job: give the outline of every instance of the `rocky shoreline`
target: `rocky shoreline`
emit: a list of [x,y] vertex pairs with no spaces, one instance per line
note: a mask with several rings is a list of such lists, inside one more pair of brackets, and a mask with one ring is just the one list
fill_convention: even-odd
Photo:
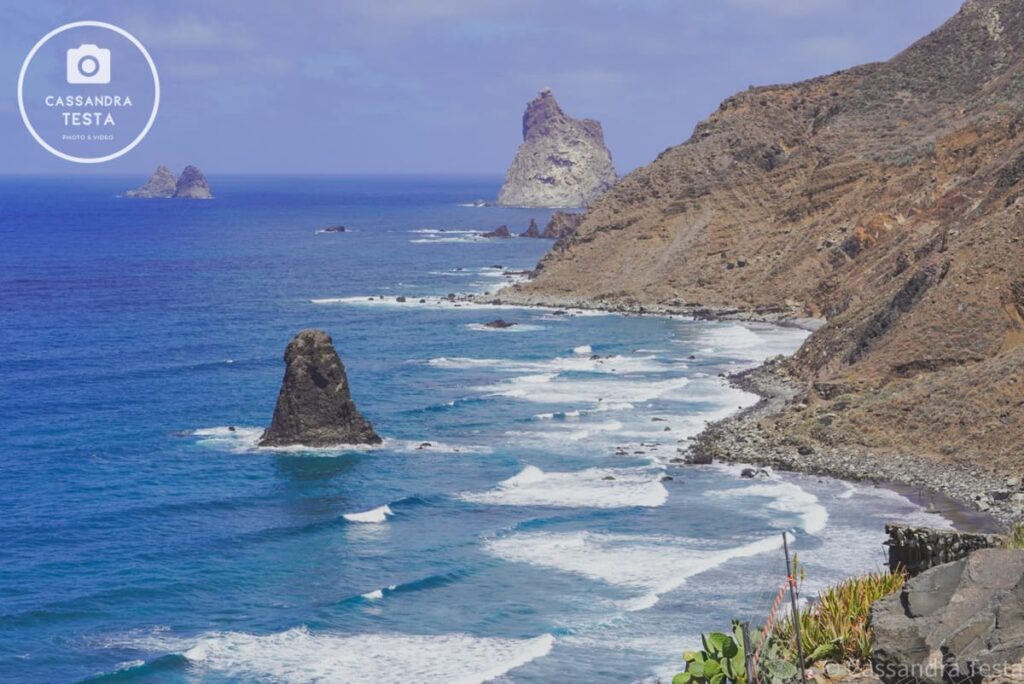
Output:
[[737,387],[760,396],[761,400],[754,406],[707,426],[695,439],[689,457],[696,461],[711,459],[729,463],[748,463],[772,467],[779,470],[826,476],[853,481],[866,481],[891,488],[948,519],[961,531],[992,532],[1000,530],[1002,525],[1020,518],[1021,497],[1008,490],[1006,479],[962,464],[944,463],[905,453],[881,453],[855,445],[839,447],[806,443],[772,427],[761,420],[784,411],[800,411],[802,388],[777,372],[780,359],[771,359],[763,366],[731,376],[727,380]]
[[[712,460],[766,466],[781,470],[876,484],[891,488],[918,504],[943,515],[960,531],[995,532],[1021,517],[1024,506],[1024,493],[1019,482],[1008,482],[1007,478],[961,463],[940,462],[908,453],[883,453],[855,445],[834,446],[807,443],[761,421],[785,411],[800,411],[803,387],[781,374],[778,357],[761,366],[726,378],[729,383],[762,397],[758,404],[707,426],[694,440],[685,459],[691,462]],[[753,310],[711,308],[696,304],[643,304],[628,300],[596,302],[577,297],[543,297],[515,290],[503,290],[488,296],[474,296],[474,302],[606,311],[630,315],[676,316],[704,320],[759,322],[815,330],[825,323],[820,319],[801,317],[791,308],[782,306]]]

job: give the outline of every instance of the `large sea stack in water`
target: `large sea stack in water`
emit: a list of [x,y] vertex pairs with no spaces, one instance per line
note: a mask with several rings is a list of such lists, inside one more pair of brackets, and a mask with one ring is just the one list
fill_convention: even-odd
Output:
[[307,329],[298,333],[288,345],[284,357],[286,369],[271,424],[260,438],[259,446],[279,446],[300,445],[316,447],[326,447],[349,444],[378,444],[382,441],[369,422],[361,415],[351,398],[345,368],[336,351],[331,336],[321,330]]
[[563,112],[551,91],[546,89],[529,103],[523,116],[523,141],[508,171],[506,179],[499,193],[498,204],[506,206],[541,207],[583,207],[613,185],[617,177],[609,150],[605,147],[601,123],[590,119],[574,119]]

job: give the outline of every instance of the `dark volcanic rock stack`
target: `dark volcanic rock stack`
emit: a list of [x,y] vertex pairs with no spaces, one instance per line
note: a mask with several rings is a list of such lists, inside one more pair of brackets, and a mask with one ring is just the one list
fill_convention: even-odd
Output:
[[1001,549],[982,549],[963,559],[935,567],[908,581],[901,592],[877,601],[871,608],[871,626],[874,633],[872,656],[875,675],[888,684],[944,684],[948,682],[981,683],[983,675],[999,681],[998,673],[1010,674],[1024,658],[1024,552]]
[[156,170],[147,181],[144,185],[136,189],[125,192],[125,197],[134,198],[169,198],[174,196],[176,188],[177,180],[172,172],[165,165],[159,165]]
[[180,177],[178,178],[175,191],[173,196],[176,198],[197,199],[212,199],[213,197],[206,179],[202,172],[196,166],[190,165],[185,167]]
[[298,333],[287,346],[284,357],[286,369],[271,424],[260,438],[259,446],[280,446],[297,445],[324,447],[347,444],[378,444],[383,442],[371,425],[360,413],[351,399],[345,368],[334,348],[332,338],[323,330],[307,329]]

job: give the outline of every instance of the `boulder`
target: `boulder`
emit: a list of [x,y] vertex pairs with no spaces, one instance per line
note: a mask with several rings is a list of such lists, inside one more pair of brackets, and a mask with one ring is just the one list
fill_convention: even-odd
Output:
[[330,226],[322,229],[317,232],[324,233],[343,233],[347,232],[346,226],[342,225],[336,225],[334,226]]
[[984,674],[992,675],[1019,664],[1024,657],[1024,550],[980,549],[966,558],[934,567],[909,580],[900,592],[875,602],[870,610],[870,624],[874,633],[872,657],[875,674],[886,684],[945,684],[949,682],[980,682]]
[[125,192],[124,196],[130,198],[169,198],[174,196],[177,184],[177,180],[173,173],[164,165],[159,165],[144,185],[136,189]]
[[206,179],[202,172],[196,167],[188,164],[182,172],[177,182],[173,197],[177,198],[194,199],[212,199],[213,197]]
[[572,118],[563,112],[550,89],[543,89],[527,106],[523,116],[523,141],[512,162],[498,197],[498,204],[505,206],[550,207],[579,207],[585,205],[611,187],[617,178],[610,153],[605,145],[601,124],[593,120]]
[[508,238],[512,237],[511,233],[507,225],[502,225],[491,231],[481,234],[482,237],[487,238]]
[[259,441],[260,446],[279,446],[298,445],[325,447],[347,444],[378,444],[382,441],[368,421],[360,414],[351,398],[345,368],[336,351],[331,336],[321,330],[307,329],[298,333],[287,346],[284,356],[286,369],[271,424],[264,432]]
[[503,329],[512,327],[516,325],[515,323],[506,321],[502,319],[496,319],[489,322],[483,324],[485,327],[497,329]]

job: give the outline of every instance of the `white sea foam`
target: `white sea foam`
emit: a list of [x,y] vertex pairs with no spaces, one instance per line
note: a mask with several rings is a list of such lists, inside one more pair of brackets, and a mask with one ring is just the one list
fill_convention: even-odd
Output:
[[746,362],[754,366],[777,354],[791,354],[810,333],[804,329],[773,326],[761,324],[710,323],[701,329],[700,335],[696,341],[686,341],[688,345],[701,345],[699,352]]
[[394,592],[398,586],[393,584],[383,588],[381,588],[362,594],[361,597],[370,601],[375,601],[383,599],[385,592]]
[[621,605],[628,610],[642,610],[653,606],[660,596],[679,587],[689,578],[719,566],[733,559],[757,555],[778,549],[781,545],[781,538],[772,537],[725,549],[702,549],[698,541],[668,537],[582,532],[559,533],[537,532],[516,534],[486,542],[487,551],[507,560],[560,570],[640,592],[637,596]]
[[426,237],[410,239],[409,243],[418,244],[435,244],[458,243],[463,243],[484,241],[491,239],[477,233],[472,234],[454,235],[439,234]]
[[343,517],[351,522],[364,523],[382,523],[386,521],[387,517],[394,515],[392,510],[387,504],[364,512],[343,514]]
[[509,332],[513,333],[528,332],[543,330],[544,326],[528,324],[516,324],[510,327],[500,328],[489,326],[485,324],[474,323],[464,326],[471,330],[479,332]]
[[487,445],[454,444],[431,440],[399,440],[386,437],[380,445],[342,445],[334,447],[313,447],[301,445],[278,447],[263,447],[258,444],[264,428],[219,426],[194,430],[190,433],[198,439],[198,443],[211,448],[235,453],[264,452],[292,453],[321,456],[334,456],[356,452],[387,450],[409,453],[423,451],[431,451],[443,453],[490,453],[494,450]]
[[549,653],[555,642],[554,636],[546,634],[530,639],[489,638],[457,633],[436,635],[410,635],[395,633],[348,635],[311,631],[303,626],[261,636],[239,632],[213,632],[189,639],[157,633],[151,636],[108,640],[111,646],[180,653],[190,661],[197,674],[214,673],[245,681],[308,682],[394,682],[478,684],[493,679]]
[[[310,299],[310,303],[317,305],[330,305],[363,306],[392,308],[401,307],[419,307],[434,310],[460,309],[471,310],[557,310],[553,307],[527,307],[519,305],[480,303],[458,298],[454,300],[434,295],[420,296],[409,294],[406,302],[397,302],[393,296],[365,295],[338,297],[330,297]],[[567,315],[580,317],[613,315],[611,312],[575,309],[557,309],[567,311]],[[566,316],[555,316],[551,319],[562,319]]]
[[634,380],[619,379],[609,380],[559,377],[559,373],[539,373],[518,377],[478,389],[493,396],[501,396],[539,403],[568,404],[597,404],[602,402],[631,403],[650,401],[681,389],[690,382],[685,378],[674,378],[659,381],[639,378]]
[[424,229],[416,229],[408,231],[415,234],[440,235],[477,234],[478,231],[470,230],[443,229],[439,228],[426,228]]
[[488,492],[462,494],[459,498],[465,501],[494,505],[610,508],[635,507],[657,507],[663,505],[668,497],[668,492],[659,480],[661,473],[636,469],[629,470],[615,469],[591,469],[575,472],[545,472],[531,465]]
[[428,363],[434,367],[453,370],[478,369],[487,369],[505,373],[548,373],[579,372],[609,374],[627,374],[634,373],[657,374],[680,369],[686,366],[671,366],[661,363],[653,356],[613,356],[594,358],[587,356],[577,355],[570,357],[558,357],[542,361],[484,358],[452,357],[438,357],[430,359]]
[[818,497],[793,483],[782,481],[770,481],[724,490],[709,492],[708,496],[727,498],[739,498],[754,497],[771,499],[764,507],[774,511],[798,514],[801,519],[803,529],[810,534],[816,534],[825,529],[829,515],[828,510],[819,502]]
[[573,351],[575,354],[582,355],[588,355],[592,353],[592,349],[591,345],[581,345],[574,348]]

